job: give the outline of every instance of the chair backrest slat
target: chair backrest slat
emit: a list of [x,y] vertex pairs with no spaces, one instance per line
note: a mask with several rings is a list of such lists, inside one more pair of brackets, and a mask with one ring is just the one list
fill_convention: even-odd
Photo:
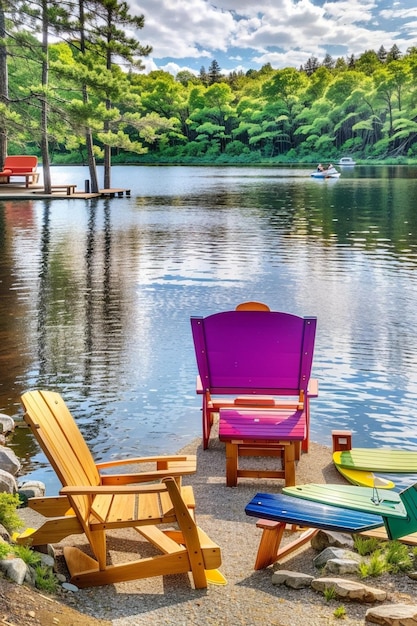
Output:
[[31,391],[22,395],[22,401],[25,411],[25,420],[30,426],[43,451],[50,462],[63,486],[96,486],[100,484],[100,477],[93,458],[89,449],[71,414],[62,398],[58,393],[47,391]]

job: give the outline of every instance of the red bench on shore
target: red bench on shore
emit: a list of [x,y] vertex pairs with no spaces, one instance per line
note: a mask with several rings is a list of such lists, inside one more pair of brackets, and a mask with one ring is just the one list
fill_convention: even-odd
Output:
[[19,156],[6,156],[3,169],[0,173],[0,183],[10,183],[10,177],[21,177],[25,178],[25,186],[29,188],[29,184],[37,183],[39,179],[39,175],[36,171],[38,163],[38,158],[35,156],[27,156],[23,155]]

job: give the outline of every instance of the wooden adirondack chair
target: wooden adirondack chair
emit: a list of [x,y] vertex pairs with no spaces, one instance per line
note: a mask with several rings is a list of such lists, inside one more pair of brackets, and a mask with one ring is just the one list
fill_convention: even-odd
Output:
[[309,404],[310,398],[318,395],[317,381],[310,379],[313,356],[316,327],[316,317],[300,317],[285,313],[268,311],[268,307],[259,303],[245,303],[238,306],[239,310],[217,313],[204,318],[195,316],[191,318],[192,331],[198,371],[197,392],[202,395],[203,448],[208,447],[213,417],[221,408],[246,407],[275,409],[302,410],[305,414],[306,434],[302,443],[302,451],[308,451],[310,413]]
[[[24,394],[21,399],[25,410],[25,419],[57,474],[63,486],[59,497],[29,499],[29,505],[47,517],[54,517],[32,533],[22,533],[17,542],[35,545],[56,542],[71,534],[85,533],[95,558],[89,556],[76,547],[64,547],[64,555],[73,583],[81,588],[161,575],[191,572],[195,588],[207,587],[206,570],[214,570],[221,562],[220,548],[196,525],[193,514],[194,502],[192,487],[181,487],[181,475],[195,471],[195,457],[189,456],[132,459],[96,464],[74,420],[60,395],[50,391],[32,391]],[[112,565],[107,563],[106,533],[109,529],[132,528],[163,553],[127,563]],[[148,461],[156,462],[156,468],[139,473],[102,475],[100,469]],[[175,524],[174,530],[160,529],[160,524]]]

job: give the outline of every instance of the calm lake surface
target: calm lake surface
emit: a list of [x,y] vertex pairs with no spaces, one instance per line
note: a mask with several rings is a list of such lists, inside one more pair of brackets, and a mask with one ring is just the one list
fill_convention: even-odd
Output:
[[[131,198],[0,201],[0,412],[21,418],[20,395],[30,388],[49,388],[62,393],[97,459],[175,452],[201,434],[200,398],[195,394],[196,367],[189,318],[235,308],[241,300],[262,300],[275,310],[319,318],[313,372],[320,385],[320,397],[312,402],[312,440],[331,446],[331,429],[352,429],[354,446],[391,446],[417,449],[417,168],[402,167],[345,167],[339,180],[311,180],[309,168],[158,167],[112,167],[112,186],[131,188]],[[56,478],[29,432],[19,428],[9,443],[24,462],[23,475],[46,482],[48,496],[58,491]],[[84,167],[53,168],[53,184],[76,183],[81,191],[89,174]]]

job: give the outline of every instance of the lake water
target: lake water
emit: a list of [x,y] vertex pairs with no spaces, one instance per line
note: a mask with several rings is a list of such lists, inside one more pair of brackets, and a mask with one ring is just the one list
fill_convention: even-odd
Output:
[[[112,167],[112,186],[131,188],[131,197],[93,200],[27,200],[0,202],[0,412],[21,418],[20,396],[26,389],[49,388],[62,393],[98,461],[110,458],[174,452],[201,434],[200,398],[195,394],[196,368],[189,319],[191,315],[205,315],[234,308],[242,300],[262,300],[275,310],[318,317],[313,375],[320,381],[320,397],[312,402],[311,439],[331,446],[331,429],[352,429],[355,446],[399,446],[417,450],[417,209],[417,168],[360,166],[343,170],[339,180],[312,180],[309,168],[151,167]],[[9,443],[24,462],[25,475],[45,481],[50,496],[59,485],[30,433],[20,428]],[[53,183],[76,183],[81,190],[89,173],[83,167],[57,167],[52,169]]]

